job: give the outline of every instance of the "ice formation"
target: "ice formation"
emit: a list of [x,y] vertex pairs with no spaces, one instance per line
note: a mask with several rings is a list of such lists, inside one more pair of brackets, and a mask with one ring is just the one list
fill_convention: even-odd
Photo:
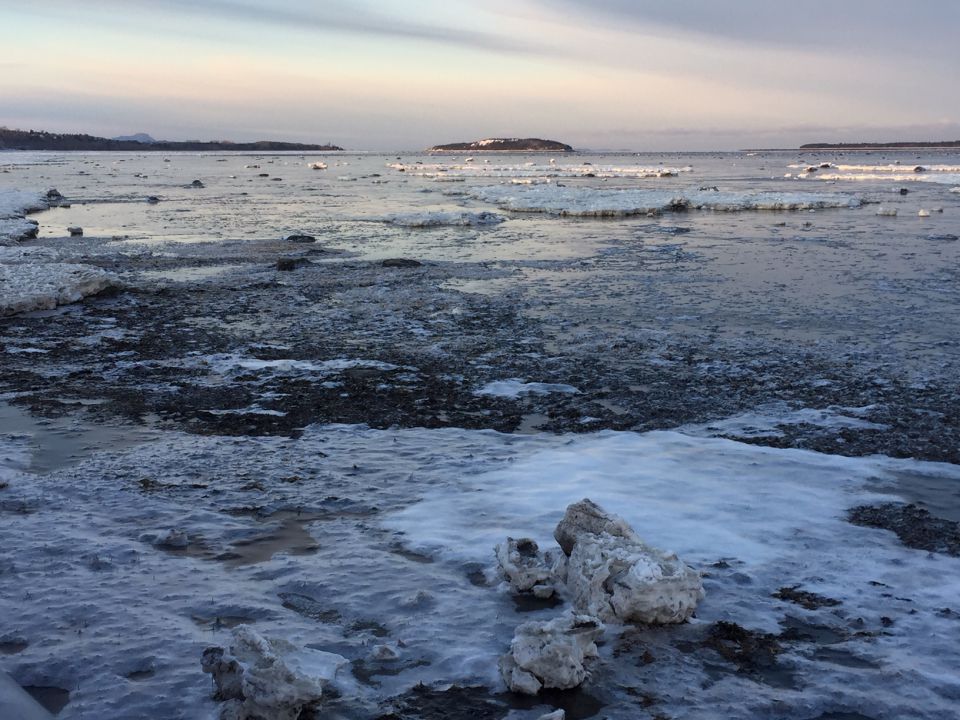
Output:
[[649,189],[610,189],[548,185],[527,186],[492,186],[476,188],[469,192],[473,198],[496,205],[502,209],[517,212],[541,213],[580,217],[617,217],[658,213],[670,211],[681,212],[693,209],[729,212],[755,210],[777,211],[859,207],[863,202],[857,197],[841,193],[725,192],[711,189],[678,191]]
[[440,180],[475,178],[518,179],[540,179],[545,180],[582,177],[601,178],[631,178],[636,179],[670,177],[674,177],[682,173],[692,172],[693,168],[688,166],[684,167],[619,165],[593,165],[589,163],[567,164],[559,164],[553,159],[547,164],[530,162],[522,164],[493,164],[475,165],[468,158],[463,164],[445,163],[393,163],[386,165],[391,169],[414,176]]
[[15,190],[0,190],[0,246],[14,244],[25,238],[35,237],[37,233],[37,222],[25,216],[29,213],[40,211],[48,208],[49,204],[46,198],[39,193]]
[[555,537],[568,557],[566,585],[576,611],[611,621],[659,624],[683,622],[692,614],[704,593],[699,573],[678,559],[676,555],[664,553],[643,543],[633,529],[622,518],[606,512],[587,498],[568,507],[564,517],[555,529]]
[[566,384],[531,382],[525,382],[517,377],[503,380],[492,381],[475,390],[474,394],[480,396],[488,396],[506,398],[517,398],[527,395],[545,395],[553,393],[577,394],[581,391],[574,387]]
[[334,682],[339,668],[349,663],[346,659],[338,655],[312,650],[299,650],[288,642],[268,640],[246,625],[235,628],[229,648],[209,647],[203,652],[201,663],[203,671],[213,676],[217,698],[224,702],[220,710],[220,720],[297,720],[304,711],[315,709],[321,701],[325,686]]
[[0,717],[9,718],[13,720],[52,720],[53,716],[40,705],[11,678],[4,672],[0,670]]
[[530,593],[539,598],[549,598],[554,594],[558,583],[562,582],[565,576],[565,557],[551,551],[541,552],[536,542],[529,538],[516,539],[509,538],[496,547],[495,551],[499,566],[515,593]]
[[510,649],[500,660],[500,669],[503,680],[511,691],[534,696],[542,689],[572,689],[582,684],[588,675],[584,661],[598,656],[596,641],[603,634],[604,626],[594,617],[569,613],[548,622],[528,622],[517,627]]
[[0,264],[0,317],[30,311],[51,309],[59,305],[75,302],[85,297],[97,294],[117,285],[118,281],[113,275],[99,268],[78,264],[51,262],[33,264],[22,263],[14,264]]

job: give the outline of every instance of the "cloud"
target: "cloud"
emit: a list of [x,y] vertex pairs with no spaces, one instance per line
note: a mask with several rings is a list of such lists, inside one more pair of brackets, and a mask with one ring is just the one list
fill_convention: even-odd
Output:
[[938,0],[802,0],[675,0],[668,2],[661,0],[534,0],[552,11],[571,12],[602,22],[629,23],[637,27],[655,27],[739,42],[797,47],[830,48],[840,51],[876,50],[891,53],[934,54],[952,58],[956,64],[955,34],[960,22],[960,3]]

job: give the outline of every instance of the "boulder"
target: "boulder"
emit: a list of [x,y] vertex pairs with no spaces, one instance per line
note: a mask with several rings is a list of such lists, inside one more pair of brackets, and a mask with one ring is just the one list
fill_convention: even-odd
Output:
[[531,593],[542,600],[553,596],[558,583],[562,583],[565,577],[565,557],[555,552],[541,552],[536,542],[528,538],[517,539],[510,538],[496,546],[495,551],[500,569],[509,582],[513,591],[517,593]]
[[382,261],[381,264],[383,267],[398,268],[410,268],[419,267],[423,264],[416,260],[405,258],[390,258]]
[[277,271],[292,271],[312,264],[311,261],[306,258],[300,257],[282,257],[277,260],[276,267]]
[[67,232],[68,232],[70,236],[81,236],[84,234],[82,228],[78,226],[72,226],[67,228]]
[[587,498],[568,507],[564,517],[555,529],[555,538],[568,556],[565,586],[576,612],[594,616],[608,622],[661,624],[683,622],[689,618],[704,595],[700,574],[672,554],[666,553],[645,544],[625,520],[604,510]]
[[[230,648],[209,647],[203,652],[201,666],[204,672],[212,675],[216,689],[216,698],[223,702],[220,713],[221,720],[259,720],[263,718],[274,720],[297,720],[304,711],[310,711],[318,707],[323,695],[324,686],[332,683],[338,669],[349,662],[340,656],[316,651],[302,651],[287,642],[268,640],[248,626],[242,625],[234,629]],[[303,663],[311,668],[309,675],[297,666],[296,657],[305,653],[312,655]]]
[[289,235],[286,239],[287,242],[300,243],[312,243],[316,242],[316,238],[313,236],[305,234],[292,234],[294,235]]
[[580,686],[588,676],[584,661],[598,656],[596,641],[604,632],[603,624],[594,617],[569,613],[549,622],[528,622],[517,627],[509,652],[500,659],[501,675],[510,691],[535,696],[542,689],[571,689]]

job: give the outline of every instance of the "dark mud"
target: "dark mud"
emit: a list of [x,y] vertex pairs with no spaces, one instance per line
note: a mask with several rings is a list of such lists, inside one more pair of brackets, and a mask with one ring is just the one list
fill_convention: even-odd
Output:
[[[289,242],[249,242],[216,259],[210,247],[182,257],[108,255],[85,260],[122,274],[128,290],[116,296],[92,298],[74,306],[0,320],[0,392],[37,417],[54,418],[79,413],[92,420],[223,435],[296,435],[310,423],[361,423],[376,427],[455,427],[518,431],[583,432],[604,429],[654,430],[707,422],[776,402],[785,407],[866,408],[856,417],[874,424],[867,428],[796,423],[777,426],[770,433],[717,432],[747,442],[852,455],[873,453],[960,463],[960,385],[942,380],[917,383],[873,359],[822,351],[811,345],[784,346],[757,338],[733,342],[713,332],[644,334],[644,318],[611,318],[595,338],[571,333],[564,320],[579,307],[507,290],[497,294],[454,290],[455,283],[513,277],[509,264],[437,263],[398,267],[352,260],[319,248],[291,256]],[[249,360],[314,362],[350,359],[377,361],[333,372],[279,371],[270,367],[226,370],[208,362],[211,355]],[[514,377],[525,381],[571,385],[581,391],[506,398],[475,394],[487,382]],[[275,270],[279,254],[284,261],[313,260],[292,273]],[[186,281],[191,271],[216,269],[218,261],[225,271]],[[163,271],[166,280],[141,274]],[[42,352],[9,352],[28,347]]]
[[887,503],[875,506],[861,506],[851,509],[848,515],[849,521],[856,525],[893,531],[903,544],[912,548],[955,556],[960,556],[960,523],[936,517],[927,510],[914,504]]

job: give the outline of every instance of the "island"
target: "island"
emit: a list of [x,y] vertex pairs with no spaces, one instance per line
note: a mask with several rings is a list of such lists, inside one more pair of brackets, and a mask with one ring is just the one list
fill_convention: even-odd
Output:
[[927,149],[955,149],[960,148],[960,140],[953,141],[914,141],[871,143],[813,143],[801,145],[800,150],[890,150],[922,148]]
[[298,151],[302,152],[343,151],[341,147],[330,144],[323,145],[273,141],[240,142],[221,141],[154,141],[145,134],[116,139],[112,139],[82,134],[55,133],[43,131],[0,128],[0,150],[61,151],[133,151],[137,152],[216,151],[266,152]]
[[573,152],[573,148],[569,145],[557,141],[534,138],[491,138],[470,142],[455,143],[439,145],[430,148],[426,151],[432,153],[457,152],[562,152],[566,153]]

